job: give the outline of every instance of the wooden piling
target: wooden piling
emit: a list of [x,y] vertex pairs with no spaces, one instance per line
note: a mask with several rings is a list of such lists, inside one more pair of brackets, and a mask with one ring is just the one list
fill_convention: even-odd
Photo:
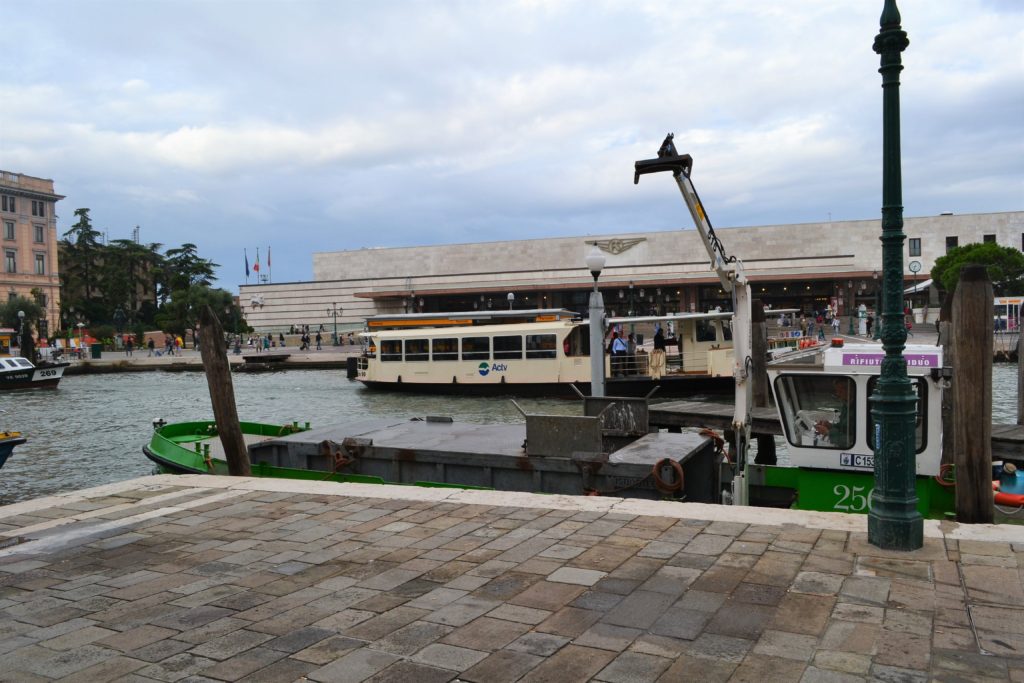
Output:
[[1021,332],[1018,325],[1017,365],[1018,369],[1017,385],[1018,389],[1017,393],[1018,397],[1017,414],[1017,425],[1024,425],[1024,354],[1021,353],[1024,351],[1024,333]]
[[954,410],[954,428],[957,521],[965,523],[992,523],[994,516],[994,498],[991,485],[992,477],[991,434],[992,405],[993,291],[985,266],[967,265],[961,269],[960,280],[953,298],[952,309],[953,330],[952,339],[956,364],[953,378]]
[[209,305],[203,307],[200,313],[200,350],[208,385],[219,437],[223,446],[230,476],[251,476],[251,468],[248,454],[238,417],[223,328]]

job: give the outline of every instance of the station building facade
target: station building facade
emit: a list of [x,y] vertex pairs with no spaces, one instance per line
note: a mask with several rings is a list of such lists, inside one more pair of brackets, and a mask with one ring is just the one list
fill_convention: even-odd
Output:
[[[293,325],[323,326],[329,334],[335,324],[341,333],[362,328],[364,317],[384,313],[464,311],[490,309],[557,307],[586,312],[593,281],[583,259],[596,247],[606,256],[606,265],[598,281],[607,307],[613,315],[641,315],[731,308],[730,296],[720,288],[697,230],[682,230],[460,244],[379,248],[313,253],[313,281],[240,286],[240,301],[246,321],[259,332],[286,331]],[[774,308],[798,308],[810,313],[833,305],[844,316],[862,303],[873,309],[881,275],[880,219],[715,229],[728,254],[742,260],[754,296]],[[905,274],[908,303],[930,321],[937,317],[938,294],[928,275],[936,260],[953,247],[987,240],[1018,249],[1024,248],[1024,211],[1020,212],[905,217]]]

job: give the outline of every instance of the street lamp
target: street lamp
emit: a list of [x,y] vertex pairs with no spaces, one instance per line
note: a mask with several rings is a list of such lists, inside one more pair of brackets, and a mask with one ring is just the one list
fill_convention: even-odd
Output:
[[507,298],[509,305],[509,311],[513,310],[514,300],[515,302],[515,297],[514,293],[510,292],[507,294]]
[[24,339],[24,325],[25,313],[23,310],[19,310],[17,313],[19,320],[18,341],[19,343],[19,352],[24,355],[23,349],[25,348]]
[[875,421],[874,444],[874,488],[870,496],[868,520],[868,542],[882,549],[906,551],[923,547],[923,518],[917,508],[915,453],[916,448],[915,425],[917,414],[917,393],[907,374],[907,364],[903,353],[907,336],[902,308],[904,257],[903,208],[901,173],[899,75],[902,69],[901,54],[909,44],[895,0],[885,0],[873,49],[880,57],[883,99],[883,136],[881,233],[884,313],[883,347],[885,355],[880,368],[880,376],[871,399]]
[[589,298],[589,306],[591,385],[591,397],[605,397],[605,392],[603,332],[604,310],[603,298],[598,288],[598,280],[605,263],[605,258],[596,248],[585,258],[585,263],[593,278],[594,286]]
[[339,342],[337,326],[337,318],[342,309],[337,303],[332,303],[331,308],[328,308],[326,312],[328,316],[333,316],[334,322],[334,329],[332,343],[334,346],[338,346]]

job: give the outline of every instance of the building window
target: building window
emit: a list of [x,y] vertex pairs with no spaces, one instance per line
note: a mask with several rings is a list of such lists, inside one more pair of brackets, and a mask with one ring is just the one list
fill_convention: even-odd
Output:
[[914,257],[921,257],[921,238],[911,238],[909,241],[909,256]]
[[15,197],[6,195],[2,195],[2,211],[16,212],[16,208]]
[[10,250],[5,251],[5,272],[10,273],[17,273],[16,262],[16,251]]
[[18,298],[18,293],[14,291],[10,291],[8,295],[8,301],[12,301]]
[[947,254],[951,249],[958,247],[958,236],[946,236],[946,250]]
[[15,240],[15,223],[12,221],[4,221],[4,239],[11,240]]
[[996,243],[996,234],[984,234],[983,237],[983,243]]
[[46,258],[45,254],[35,254],[35,274],[40,275],[46,275]]
[[34,233],[34,241],[37,243],[44,243],[44,238],[45,234],[44,230],[44,226],[40,225],[33,225]]
[[42,201],[37,201],[33,200],[31,209],[33,216],[45,217],[45,203]]

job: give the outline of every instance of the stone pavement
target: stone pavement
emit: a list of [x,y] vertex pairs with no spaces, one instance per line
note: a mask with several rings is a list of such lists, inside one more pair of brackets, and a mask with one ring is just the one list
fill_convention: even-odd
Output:
[[165,475],[138,479],[0,508],[0,611],[0,680],[129,681],[471,681],[475,682],[666,681],[1024,681],[1024,528],[927,523],[925,548],[912,553],[886,553],[865,543],[865,517],[648,501],[218,477]]

